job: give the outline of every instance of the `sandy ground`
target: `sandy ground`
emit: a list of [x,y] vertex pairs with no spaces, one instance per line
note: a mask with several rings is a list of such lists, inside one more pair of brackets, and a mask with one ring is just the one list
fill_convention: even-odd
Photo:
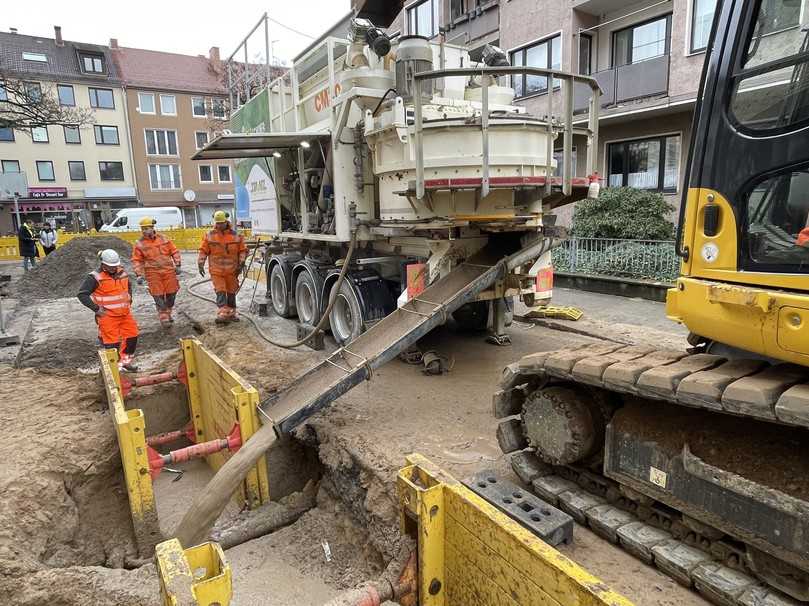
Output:
[[[454,362],[450,375],[426,377],[419,368],[396,360],[378,371],[373,382],[359,386],[309,422],[299,437],[317,446],[326,476],[318,494],[318,506],[290,527],[227,551],[234,570],[234,604],[323,604],[339,590],[377,576],[392,553],[396,532],[395,474],[409,452],[420,452],[461,479],[485,467],[512,474],[496,445],[490,399],[503,367],[526,353],[589,342],[595,339],[525,323],[515,323],[511,329],[512,347],[487,346],[480,335],[459,334],[447,327],[435,331],[422,342],[422,350],[434,349]],[[106,536],[118,546],[127,544],[127,538],[110,534],[111,529],[128,527],[125,521],[112,517],[110,527],[97,524],[104,515],[127,513],[120,489],[111,490],[82,517],[79,498],[70,516],[69,479],[91,487],[98,474],[111,486],[121,479],[115,460],[114,438],[91,375],[95,369],[95,327],[91,313],[72,298],[37,303],[32,331],[22,351],[22,364],[38,370],[6,370],[0,377],[0,397],[15,403],[0,410],[5,427],[16,427],[21,438],[0,446],[6,464],[2,465],[0,511],[0,529],[0,577],[32,572],[11,604],[40,604],[55,579],[64,580],[68,588],[54,604],[146,604],[158,601],[153,567],[133,571],[106,568],[122,556],[103,544]],[[213,327],[214,307],[182,293],[178,306],[207,328],[201,339],[267,396],[323,357],[323,352],[278,350],[259,340],[247,324]],[[579,526],[574,544],[562,551],[638,604],[691,606],[706,602]],[[170,333],[160,330],[148,293],[138,290],[135,309],[143,332],[138,357],[142,367],[161,369],[175,364],[177,337],[197,335],[182,317]],[[210,474],[201,464],[190,464],[178,483],[166,473],[157,480],[156,490],[162,525],[169,529],[181,515],[183,506]],[[261,319],[261,325],[275,336],[294,340],[293,323],[273,317]],[[647,334],[640,326],[610,332],[610,321],[598,327],[604,336]],[[81,533],[99,542],[78,555],[71,542]],[[41,533],[57,518],[75,519],[72,529]],[[31,419],[44,438],[30,440]],[[662,305],[648,303],[650,312],[663,314]],[[668,334],[673,344],[683,340],[675,330]],[[46,479],[41,483],[28,480],[32,472]],[[243,306],[251,294],[248,288],[239,298]],[[186,267],[193,267],[193,256],[184,254]],[[615,296],[608,304],[619,307],[623,302]],[[327,561],[323,543],[328,544],[332,560]],[[183,282],[195,279],[188,270]],[[8,552],[10,545],[25,553]],[[356,493],[344,493],[349,483]]]

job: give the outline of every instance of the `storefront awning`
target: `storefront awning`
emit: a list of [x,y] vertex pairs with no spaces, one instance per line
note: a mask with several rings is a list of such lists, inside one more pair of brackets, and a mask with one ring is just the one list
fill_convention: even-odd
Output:
[[202,149],[192,156],[192,160],[203,160],[236,159],[254,157],[269,157],[276,151],[282,151],[309,145],[319,142],[324,145],[328,143],[331,137],[329,133],[297,133],[277,133],[231,134],[221,135],[215,138]]

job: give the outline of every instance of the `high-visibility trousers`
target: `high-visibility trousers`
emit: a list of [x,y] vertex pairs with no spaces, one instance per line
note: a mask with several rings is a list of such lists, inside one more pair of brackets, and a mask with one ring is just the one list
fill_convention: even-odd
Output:
[[110,313],[100,316],[96,316],[100,341],[106,346],[112,346],[124,344],[127,339],[139,336],[139,331],[137,323],[131,312],[121,315],[111,315]]

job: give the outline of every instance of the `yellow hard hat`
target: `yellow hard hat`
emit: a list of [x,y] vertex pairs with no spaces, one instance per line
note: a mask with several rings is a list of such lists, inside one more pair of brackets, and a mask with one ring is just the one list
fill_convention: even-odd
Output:
[[213,216],[213,219],[214,223],[224,223],[228,221],[228,219],[227,214],[223,211],[219,210],[221,211],[216,211]]
[[148,227],[152,227],[156,224],[156,220],[154,218],[150,217],[146,217],[142,218],[139,223],[140,227],[143,228]]

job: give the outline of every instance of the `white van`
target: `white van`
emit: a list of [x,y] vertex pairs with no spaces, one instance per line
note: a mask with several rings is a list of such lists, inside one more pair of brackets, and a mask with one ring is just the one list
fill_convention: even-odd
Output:
[[164,229],[181,228],[185,227],[184,217],[180,208],[176,207],[141,207],[137,208],[128,208],[120,210],[113,221],[109,224],[103,225],[99,231],[104,232],[113,232],[136,231],[140,230],[139,221],[145,217],[151,217],[155,219],[157,229]]

